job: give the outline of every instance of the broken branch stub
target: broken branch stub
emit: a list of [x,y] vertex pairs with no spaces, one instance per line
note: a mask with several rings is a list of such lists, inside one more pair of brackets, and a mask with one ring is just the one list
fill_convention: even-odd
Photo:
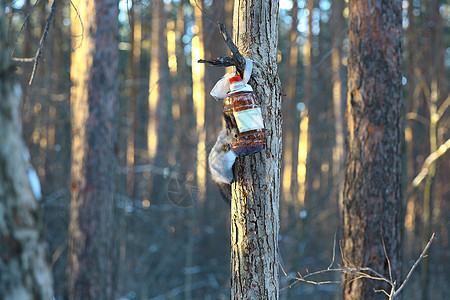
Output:
[[201,59],[197,61],[200,63],[207,63],[219,67],[219,66],[226,67],[232,66],[236,67],[237,72],[243,77],[243,72],[245,68],[246,62],[244,57],[240,53],[237,47],[233,42],[232,39],[226,29],[225,25],[219,22],[218,24],[219,31],[227,46],[230,50],[232,54],[231,57],[220,57],[216,59],[210,60],[205,60]]

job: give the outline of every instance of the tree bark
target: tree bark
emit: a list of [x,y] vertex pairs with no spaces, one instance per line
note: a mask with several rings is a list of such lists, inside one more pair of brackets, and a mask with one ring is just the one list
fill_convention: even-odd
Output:
[[[349,5],[349,50],[347,112],[347,159],[344,194],[344,229],[343,252],[344,262],[359,267],[369,267],[389,278],[391,268],[393,281],[400,279],[400,217],[401,155],[400,151],[401,137],[401,76],[402,2],[398,0],[391,1],[379,0],[369,2],[350,0]],[[353,280],[347,276],[343,289],[343,299],[385,299],[385,294],[373,292],[386,287],[380,281],[361,279]]]
[[113,0],[97,0],[91,1],[79,0],[74,3],[78,13],[72,9],[71,14],[72,45],[71,78],[73,85],[71,89],[72,155],[71,178],[71,193],[67,273],[67,290],[69,299],[114,299],[115,258],[114,249],[114,221],[116,165],[118,101],[118,54],[117,41],[118,19],[118,3]]
[[44,240],[43,225],[43,216],[40,207],[33,194],[27,172],[24,154],[26,150],[22,136],[19,108],[21,99],[19,83],[14,83],[14,67],[10,61],[9,42],[5,11],[6,1],[0,0],[0,139],[1,143],[0,150],[0,284],[0,299],[10,300],[21,299],[25,300],[40,299],[53,299],[53,282],[50,269],[46,259],[47,246]]
[[232,278],[231,299],[277,299],[279,290],[278,283],[278,238],[279,222],[278,218],[280,183],[281,155],[282,148],[281,127],[282,123],[280,81],[277,74],[278,19],[279,6],[277,1],[236,0],[234,8],[234,40],[242,55],[254,60],[254,69],[249,83],[253,88],[260,102],[266,129],[267,145],[265,151],[246,157],[237,159],[235,166],[235,181],[232,185],[231,224],[231,274]]

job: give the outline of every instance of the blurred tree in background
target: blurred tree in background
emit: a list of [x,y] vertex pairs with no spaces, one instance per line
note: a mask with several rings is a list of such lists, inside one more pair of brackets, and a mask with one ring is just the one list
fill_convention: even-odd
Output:
[[[108,164],[107,173],[92,179],[108,186],[108,195],[95,217],[99,217],[114,206],[115,218],[110,227],[117,253],[114,290],[116,299],[227,299],[230,295],[230,207],[221,199],[218,188],[211,182],[205,158],[222,127],[222,104],[209,96],[209,92],[224,73],[223,69],[198,65],[195,60],[229,55],[229,51],[218,33],[216,22],[222,22],[232,29],[233,1],[211,0],[155,0],[110,2],[118,11],[118,31],[110,18],[91,28],[79,2],[58,0],[32,85],[28,84],[35,64],[14,58],[30,58],[36,54],[54,1],[19,0],[10,2],[3,10],[11,30],[9,46],[24,93],[21,111],[24,138],[31,153],[31,161],[41,179],[46,228],[56,299],[62,299],[66,293],[71,187],[72,138],[74,110],[70,103],[71,92],[78,84],[71,77],[76,68],[89,61],[88,54],[75,65],[71,57],[81,54],[82,48],[90,43],[88,36],[105,26],[105,35],[118,37],[118,74],[114,72],[113,51],[108,54],[109,63],[101,67],[102,82],[93,83],[92,89],[99,93],[109,81],[106,105],[118,105],[118,115],[113,119],[118,131],[117,145],[107,159],[94,162]],[[344,114],[349,45],[347,30],[349,10],[347,1],[315,0],[281,0],[278,16],[277,73],[282,80],[283,110],[283,157],[281,169],[279,249],[280,263],[289,274],[327,268],[333,255],[333,236],[341,240],[342,199],[345,144]],[[433,232],[439,235],[427,258],[423,260],[403,292],[405,299],[448,299],[450,274],[446,264],[449,258],[448,235],[450,208],[450,155],[448,149],[450,114],[449,82],[450,74],[450,5],[440,0],[402,0],[401,14],[403,34],[402,45],[403,122],[401,131],[402,197],[400,220],[402,234],[400,258],[404,275],[410,268]],[[292,282],[280,272],[280,299],[334,299],[342,293],[339,285],[314,285],[299,283],[284,289]],[[99,144],[87,153],[97,158],[103,147],[111,149],[109,131],[94,130],[98,136],[86,141]],[[70,30],[74,24],[83,24],[84,41]],[[92,111],[106,118],[112,117],[100,103]],[[107,47],[107,43],[99,42],[98,47]],[[114,91],[118,91],[118,100],[114,100]]]
[[115,290],[116,265],[115,250],[115,210],[116,188],[118,117],[118,67],[119,63],[117,34],[118,24],[118,5],[114,0],[83,1],[72,1],[70,16],[72,48],[70,74],[72,85],[70,91],[70,101],[72,136],[71,169],[70,186],[71,200],[70,204],[67,258],[67,299],[113,299]]
[[14,66],[10,58],[10,49],[8,48],[10,33],[5,13],[6,1],[0,0],[0,142],[0,247],[0,298],[6,300],[21,299],[25,300],[40,299],[51,299],[53,295],[53,285],[51,273],[47,258],[47,246],[44,235],[44,223],[42,210],[38,202],[42,197],[38,178],[35,171],[29,162],[30,156],[22,137],[22,129],[20,115],[20,106],[22,95],[21,88],[18,82],[15,82]]

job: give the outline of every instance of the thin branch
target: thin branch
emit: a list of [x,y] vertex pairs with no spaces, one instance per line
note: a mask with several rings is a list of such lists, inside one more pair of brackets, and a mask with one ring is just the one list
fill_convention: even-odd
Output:
[[[358,274],[366,278],[372,279],[375,280],[384,281],[390,284],[391,284],[391,281],[379,273],[372,269],[367,267],[363,267],[356,270],[356,274]],[[371,272],[375,274],[375,276],[370,275],[367,273],[365,273],[362,271]]]
[[129,6],[129,0],[126,0],[127,12],[128,24],[130,27],[130,31],[133,26],[132,23],[132,21],[130,9],[131,7],[134,11],[134,8],[135,4],[133,0],[131,0],[131,6]]
[[450,93],[448,96],[441,105],[438,110],[437,113],[440,119],[450,105]]
[[[84,38],[84,24],[83,24],[81,16],[77,8],[73,2],[71,1],[73,0],[69,0],[70,4],[73,8],[75,12],[80,23],[81,31],[81,39],[80,44],[73,48],[72,51],[73,52],[79,48],[80,48],[83,42]],[[79,36],[74,36],[77,37]]]
[[119,174],[138,173],[150,173],[162,175],[166,178],[178,178],[180,174],[176,171],[171,171],[169,167],[161,167],[154,165],[148,164],[146,165],[135,165],[132,167],[127,167],[119,168],[118,171]]
[[232,56],[235,61],[235,65],[239,72],[240,74],[245,68],[246,63],[244,58],[240,53],[236,45],[233,43],[232,39],[226,29],[225,25],[221,23],[218,23],[218,27],[223,39],[232,53]]
[[194,0],[195,2],[195,6],[200,10],[202,14],[205,18],[208,21],[212,24],[217,25],[217,23],[212,21],[211,19],[204,11],[200,6],[197,1],[198,0]]
[[[345,263],[345,257],[342,257],[345,265],[341,267],[333,269],[329,267],[326,269],[313,272],[303,275],[298,271],[298,277],[294,277],[287,274],[280,262],[279,264],[284,275],[288,279],[296,280],[282,289],[290,288],[298,282],[303,282],[316,285],[336,283],[343,284],[352,282],[361,279],[368,279],[372,280],[383,281],[387,283],[391,286],[390,293],[383,289],[373,290],[377,293],[384,293],[388,298],[390,300],[394,299],[402,290],[410,278],[415,269],[425,256],[432,243],[436,238],[434,233],[433,233],[428,243],[419,257],[411,269],[400,287],[396,290],[396,281],[393,281],[389,258],[388,258],[390,280],[371,268],[367,267],[362,267],[358,268],[350,263]],[[341,281],[326,280],[324,281],[317,281],[308,278],[316,275],[328,273],[329,272],[339,272],[348,276],[347,278]],[[387,253],[384,240],[382,240],[386,257],[387,257]]]
[[232,57],[221,57],[214,59],[210,60],[206,60],[202,59],[198,60],[198,63],[207,63],[213,66],[218,67],[226,67],[235,66],[235,63]]
[[378,293],[380,292],[384,293],[387,297],[391,298],[391,295],[386,292],[385,290],[381,289],[379,290],[375,289],[374,291]]
[[402,290],[406,284],[409,280],[411,276],[415,269],[422,260],[423,258],[426,254],[431,245],[436,238],[435,235],[435,233],[433,233],[430,239],[419,257],[416,261],[413,266],[408,273],[405,279],[401,285],[395,293],[394,293],[393,297],[397,296]]
[[[24,21],[20,29],[15,41],[11,54],[11,56],[14,56],[14,54],[16,47],[17,44],[20,36],[21,36],[22,32],[26,25],[31,14],[36,6],[39,2],[39,0],[37,0],[31,8],[27,15],[26,16]],[[18,61],[20,60],[15,60],[13,57],[13,61]],[[30,61],[26,61],[24,62],[28,62]]]
[[336,41],[330,50],[321,57],[320,61],[312,65],[304,65],[304,67],[316,68],[320,67],[323,62],[332,54],[334,50],[340,46],[342,42],[344,34],[347,32],[347,29],[344,29],[341,33],[338,40]]
[[65,241],[61,244],[60,244],[53,254],[51,260],[50,267],[52,268],[61,255],[65,249],[67,245],[67,241]]
[[334,235],[333,246],[333,251],[332,260],[328,268],[326,269],[329,270],[330,270],[334,263],[335,259],[336,243],[336,231]]
[[230,50],[232,54],[231,57],[220,57],[214,60],[207,60],[201,59],[197,62],[202,63],[206,63],[210,64],[214,66],[218,66],[227,67],[232,66],[236,67],[237,72],[242,76],[245,68],[246,62],[244,57],[242,56],[237,47],[232,40],[232,39],[226,29],[225,25],[221,23],[217,23],[218,28],[221,35],[227,46]]
[[43,49],[43,46],[47,37],[49,29],[55,13],[56,9],[56,4],[59,0],[54,0],[51,7],[51,11],[47,19],[46,26],[40,40],[39,47],[36,53],[32,73],[28,85],[32,85],[37,69],[40,59],[41,54]]
[[423,124],[424,125],[428,126],[429,124],[429,120],[415,112],[411,112],[406,114],[406,118],[409,120],[414,120],[419,122]]
[[393,281],[392,278],[392,272],[390,260],[387,254],[387,252],[383,235],[382,226],[382,224],[380,224],[381,230],[381,235],[383,247],[384,253],[387,260],[388,264],[389,277],[391,282]]
[[17,62],[32,62],[36,61],[36,58],[32,57],[34,58],[23,58],[11,57],[11,60]]
[[287,278],[288,276],[283,266],[280,261],[278,262],[281,269],[283,273]]
[[414,72],[416,76],[419,80],[419,82],[416,87],[414,91],[414,93],[415,97],[419,97],[420,91],[422,91],[424,95],[426,103],[427,102],[431,99],[431,92],[429,87],[420,69],[421,68],[415,68]]
[[296,280],[287,286],[281,289],[282,290],[289,288],[290,288],[297,283],[301,281],[307,283],[315,285],[332,284],[339,284],[342,282],[340,281],[331,280],[317,281],[308,278],[313,276],[315,275],[332,272],[339,272],[342,270],[338,269],[330,269],[318,271],[310,273],[303,275],[299,272],[297,273],[299,277],[296,277],[288,275],[284,269],[281,264],[280,264],[282,271],[283,272],[287,279],[292,280],[290,279]]
[[414,179],[412,183],[413,186],[417,187],[423,180],[428,174],[429,172],[430,165],[441,156],[447,152],[447,151],[450,147],[450,137],[446,142],[439,146],[439,147],[436,151],[432,153],[426,158],[424,162],[421,170],[417,176]]

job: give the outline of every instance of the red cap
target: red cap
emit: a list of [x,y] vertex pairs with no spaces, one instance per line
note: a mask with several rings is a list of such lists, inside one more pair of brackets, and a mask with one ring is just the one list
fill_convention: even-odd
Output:
[[242,81],[241,77],[239,76],[234,76],[230,78],[229,79],[230,84],[233,84],[231,83]]

